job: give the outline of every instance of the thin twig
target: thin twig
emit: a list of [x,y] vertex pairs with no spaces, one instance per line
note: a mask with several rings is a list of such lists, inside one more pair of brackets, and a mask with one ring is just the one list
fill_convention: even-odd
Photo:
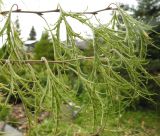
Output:
[[[12,13],[30,13],[39,15],[43,15],[45,13],[49,13],[60,12],[60,9],[56,8],[58,9],[53,10],[39,11],[29,11],[25,10],[27,11],[19,9],[17,4],[13,4],[17,6],[17,9],[16,10],[12,10]],[[100,12],[110,10],[117,10],[117,8],[114,8],[110,7],[110,5],[106,8],[94,11],[86,12],[88,11],[84,12],[71,12],[69,13],[83,14],[91,14],[95,15],[99,13]],[[0,12],[1,15],[5,15],[9,13],[11,11],[4,11]]]
[[[41,60],[14,60],[4,59],[0,59],[0,62],[3,63],[19,63],[17,62],[24,64],[28,63],[31,64],[41,64],[42,62],[42,64],[46,61]],[[54,61],[50,60],[47,61],[49,63],[61,63],[59,64],[63,63],[66,63],[79,60],[91,60],[95,58],[96,57],[93,56],[89,57],[84,57],[73,59],[60,61],[56,60],[57,61],[52,60]]]
[[[12,13],[31,13],[39,15],[43,15],[45,13],[57,12],[61,12],[60,11],[59,9],[52,10],[42,11],[27,11],[19,9],[15,10],[13,10]],[[0,12],[1,15],[5,15],[9,13],[9,11],[4,11]]]

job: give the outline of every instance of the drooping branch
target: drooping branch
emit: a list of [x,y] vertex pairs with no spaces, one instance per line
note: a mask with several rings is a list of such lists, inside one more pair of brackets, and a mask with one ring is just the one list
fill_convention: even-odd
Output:
[[[30,13],[40,15],[42,15],[46,13],[55,13],[60,12],[60,9],[58,8],[54,10],[39,11],[31,11],[23,10],[19,9],[17,4],[13,4],[18,8],[16,10],[12,10],[12,13]],[[92,11],[78,12],[71,12],[69,13],[83,14],[90,14],[95,15],[99,13],[100,12],[110,10],[117,10],[117,8],[114,8],[110,7],[111,3],[109,6],[103,9]],[[1,15],[5,15],[9,13],[11,11],[4,11],[0,12]]]

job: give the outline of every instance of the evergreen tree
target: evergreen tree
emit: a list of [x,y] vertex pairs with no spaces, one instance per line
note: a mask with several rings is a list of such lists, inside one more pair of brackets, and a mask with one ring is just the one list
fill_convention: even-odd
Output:
[[32,26],[29,36],[28,40],[36,40],[36,32],[34,26]]
[[[134,17],[138,18],[138,19],[142,18],[144,22],[149,24],[155,27],[153,28],[156,32],[160,32],[160,4],[159,0],[138,0],[138,7],[135,9],[133,9],[134,13]],[[153,47],[154,46],[149,46],[148,52],[148,56],[147,56],[148,58],[153,60],[158,59],[160,59],[160,51]],[[158,47],[160,47],[160,43],[159,39],[160,37],[157,33],[153,32],[152,33],[151,31],[150,36],[153,40],[154,41],[153,45],[154,44]]]
[[46,31],[44,32],[43,32],[40,40],[35,46],[34,52],[35,54],[35,58],[37,59],[41,59],[41,57],[44,57],[50,60],[53,60],[54,56],[53,48],[52,43],[49,38],[49,35],[47,31]]
[[138,5],[137,9],[134,9],[134,13],[135,17],[137,17],[143,19],[144,21],[153,25],[157,25],[160,21],[158,18],[159,18],[160,5],[159,0],[138,0]]
[[15,26],[18,33],[20,36],[21,33],[19,21],[18,15],[17,18],[15,22]]
[[[160,1],[158,0],[138,0],[138,7],[134,9],[133,10],[134,15],[132,15],[136,18],[141,19],[146,23],[151,25],[154,26],[153,29],[155,31],[151,31],[149,35],[152,39],[153,43],[156,47],[160,48],[160,35],[157,33],[160,33]],[[155,75],[156,76],[160,71],[160,50],[151,45],[148,46],[147,58],[149,61],[147,68],[150,73]],[[160,90],[159,86],[156,85],[153,81],[149,80],[148,85],[149,90],[154,93],[158,95],[151,98],[159,104],[157,105],[160,105],[159,101],[160,97]],[[145,105],[146,107],[146,102],[145,102],[141,100],[141,102],[143,106]],[[148,103],[147,106],[148,107],[149,107]],[[154,106],[152,105],[151,105],[152,107]]]

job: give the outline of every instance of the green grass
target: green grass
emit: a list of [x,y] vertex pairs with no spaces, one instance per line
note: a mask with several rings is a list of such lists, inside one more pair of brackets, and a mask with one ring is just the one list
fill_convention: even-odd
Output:
[[[116,118],[113,116],[112,118],[108,119],[107,125],[103,132],[99,135],[102,136],[160,136],[160,117],[157,112],[151,111],[128,111],[121,116],[122,117]],[[60,129],[59,127],[59,136],[74,136],[75,134],[76,133],[80,135],[81,136],[91,136],[91,130],[87,129],[89,130],[87,132],[86,128],[89,128],[91,129],[91,126],[89,126],[90,122],[87,122],[87,118],[85,121],[80,115],[77,119],[68,121],[64,121],[63,126],[62,124]],[[43,135],[51,133],[53,126],[52,121],[50,120],[46,120],[40,125],[36,126],[33,130],[33,134],[34,136],[36,132],[39,135]]]
[[110,120],[111,121],[108,129],[106,129],[103,135],[106,136],[160,136],[160,117],[157,112],[151,111],[129,111],[125,113],[124,114],[121,118],[117,119],[117,123],[114,119]]

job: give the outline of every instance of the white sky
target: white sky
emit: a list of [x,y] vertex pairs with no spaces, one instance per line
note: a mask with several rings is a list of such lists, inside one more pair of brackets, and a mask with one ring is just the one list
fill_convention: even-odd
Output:
[[[14,4],[18,4],[19,8],[23,10],[36,10],[34,11],[43,10],[51,10],[56,9],[58,3],[59,4],[60,4],[62,8],[63,9],[67,11],[85,11],[87,8],[88,6],[88,10],[86,11],[92,11],[102,9],[106,7],[111,3],[122,3],[131,5],[135,5],[137,4],[136,0],[3,0],[3,5],[2,10],[9,10],[12,5]],[[43,20],[38,16],[34,14],[33,15],[29,14],[27,14],[13,13],[12,18],[12,19],[14,22],[17,16],[18,15],[20,23],[21,33],[21,37],[25,40],[27,39],[31,28],[33,26],[35,27],[37,34],[37,40],[40,37],[42,32],[46,26]],[[88,27],[83,26],[72,20],[70,22],[74,29],[75,30],[78,32],[85,33],[87,32],[89,35],[89,29],[86,28]],[[50,24],[54,24],[57,19],[59,14],[57,13],[49,13],[44,16]],[[110,13],[112,12],[106,11],[104,12],[102,12],[97,16],[101,21],[103,23],[107,22],[110,16]],[[62,34],[62,39],[63,41],[64,37]],[[62,32],[63,34],[63,29]]]

